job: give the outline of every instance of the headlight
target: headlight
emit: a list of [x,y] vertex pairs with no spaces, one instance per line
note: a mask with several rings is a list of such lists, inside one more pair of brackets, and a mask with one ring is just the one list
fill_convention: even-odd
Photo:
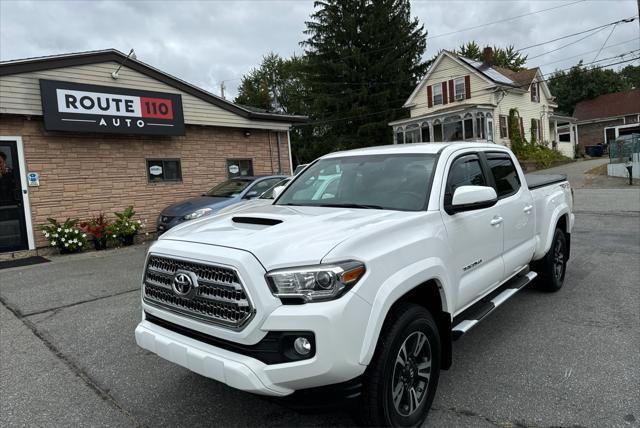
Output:
[[363,263],[355,261],[347,261],[341,263],[275,270],[267,273],[265,276],[274,296],[282,298],[300,298],[307,302],[331,300],[341,296],[347,289],[355,284],[365,274],[365,267]]
[[211,209],[213,208],[202,208],[184,216],[183,219],[186,220],[191,220],[196,219],[214,210]]

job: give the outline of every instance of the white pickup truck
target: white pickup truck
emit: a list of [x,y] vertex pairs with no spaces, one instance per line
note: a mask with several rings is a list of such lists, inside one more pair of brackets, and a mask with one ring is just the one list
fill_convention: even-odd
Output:
[[552,292],[561,289],[569,256],[571,231],[574,223],[572,193],[565,176],[524,175],[514,155],[499,144],[465,143],[382,146],[330,154],[313,162],[287,185],[271,204],[246,207],[183,224],[167,232],[149,249],[142,284],[142,320],[134,332],[138,345],[170,361],[235,388],[264,395],[279,396],[327,385],[342,386],[358,397],[362,422],[375,425],[414,426],[422,424],[434,399],[440,370],[451,367],[452,343],[537,276],[537,285]]

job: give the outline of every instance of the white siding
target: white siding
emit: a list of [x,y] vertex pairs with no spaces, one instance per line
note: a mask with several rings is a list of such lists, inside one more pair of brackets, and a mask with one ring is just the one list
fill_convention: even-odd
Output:
[[[525,137],[528,142],[531,142],[531,119],[539,119],[542,127],[542,137],[540,142],[551,142],[552,137],[550,133],[549,116],[554,110],[548,106],[548,101],[544,93],[544,91],[540,90],[540,103],[531,102],[531,92],[521,93],[511,91],[507,92],[496,108],[496,115],[503,115],[508,116],[511,109],[516,107],[522,120],[525,132]],[[501,144],[508,145],[509,139],[499,139],[499,128],[498,130],[496,142],[500,142]],[[546,114],[543,116],[544,106],[546,106]],[[496,123],[498,123],[498,117],[496,117]]]
[[251,120],[216,106],[125,66],[120,69],[118,81],[111,78],[111,74],[119,65],[115,62],[105,62],[96,64],[77,66],[4,76],[0,76],[0,113],[32,115],[42,115],[40,94],[39,79],[47,79],[108,86],[181,94],[182,99],[185,123],[190,124],[233,127],[288,130],[288,124]]
[[[473,104],[486,104],[494,102],[490,92],[484,90],[494,86],[479,76],[467,67],[460,64],[456,61],[445,55],[431,74],[426,82],[416,94],[412,102],[415,106],[411,108],[410,113],[411,117],[415,117],[436,112],[440,110],[457,106],[461,106]],[[471,98],[460,101],[428,107],[427,87],[432,85],[460,77],[466,76],[470,74]]]

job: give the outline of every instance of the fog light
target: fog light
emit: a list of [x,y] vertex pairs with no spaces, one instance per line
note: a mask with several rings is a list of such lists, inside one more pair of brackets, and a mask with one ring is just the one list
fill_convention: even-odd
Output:
[[300,355],[308,355],[311,351],[311,344],[309,340],[307,338],[303,337],[299,337],[295,339],[294,344],[294,350]]

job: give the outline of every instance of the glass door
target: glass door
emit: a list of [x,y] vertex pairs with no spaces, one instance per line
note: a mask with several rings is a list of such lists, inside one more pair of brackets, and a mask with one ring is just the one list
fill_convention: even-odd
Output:
[[0,252],[14,251],[23,250],[28,248],[21,181],[21,173],[19,166],[17,151],[17,143],[13,141],[0,141]]

